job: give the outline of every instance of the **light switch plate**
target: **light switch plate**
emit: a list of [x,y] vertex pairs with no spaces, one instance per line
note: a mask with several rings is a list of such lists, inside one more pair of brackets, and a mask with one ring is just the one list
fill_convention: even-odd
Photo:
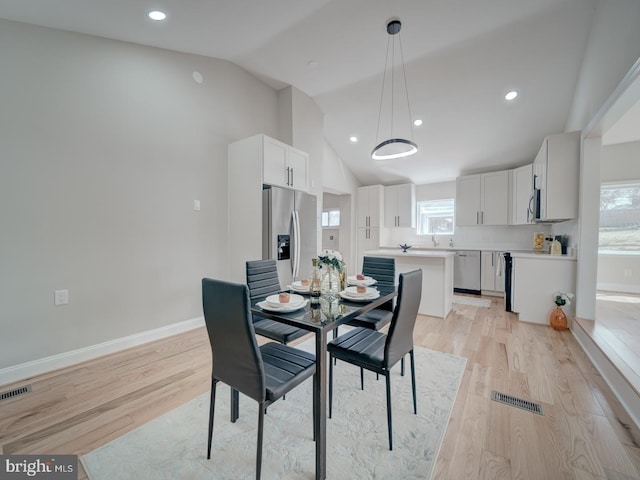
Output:
[[194,211],[200,211],[200,200],[196,200],[198,199],[194,200],[193,207]]
[[65,289],[66,290],[58,290],[54,292],[54,303],[56,306],[65,305],[69,303],[69,291]]

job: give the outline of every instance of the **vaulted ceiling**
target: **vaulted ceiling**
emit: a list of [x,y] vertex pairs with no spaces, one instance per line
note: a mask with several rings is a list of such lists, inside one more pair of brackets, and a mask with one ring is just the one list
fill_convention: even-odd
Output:
[[[410,180],[419,184],[451,180],[461,174],[520,165],[532,160],[546,134],[564,132],[595,8],[595,0],[319,0],[303,2],[299,0],[179,0],[0,0],[0,17],[18,21],[230,60],[276,88],[292,85],[314,99],[325,116],[325,138],[363,184],[394,183]],[[411,132],[420,152],[404,160],[374,161],[369,155],[375,144],[387,43],[386,22],[396,16],[403,22],[401,37],[412,116],[425,122]],[[151,9],[163,9],[169,17],[161,23],[153,23],[144,15]],[[504,99],[505,92],[516,89],[520,95],[511,103]],[[351,143],[350,136],[358,137],[358,143]]]

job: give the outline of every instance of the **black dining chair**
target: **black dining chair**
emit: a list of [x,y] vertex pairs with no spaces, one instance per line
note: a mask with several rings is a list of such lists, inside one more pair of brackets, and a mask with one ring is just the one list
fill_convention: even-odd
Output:
[[[364,256],[362,273],[376,280],[376,285],[384,287],[394,287],[396,274],[395,267],[395,259],[382,257]],[[393,315],[393,299],[381,306],[359,316],[347,323],[347,325],[372,329],[376,330],[380,330],[390,322]]]
[[360,327],[355,328],[328,343],[327,348],[330,357],[329,366],[329,419],[332,414],[333,382],[333,358],[337,358],[351,364],[385,376],[386,380],[387,414],[389,447],[392,451],[392,417],[390,379],[390,370],[397,363],[409,352],[410,357],[411,375],[414,413],[417,414],[413,333],[421,297],[422,285],[422,269],[400,274],[397,301],[387,334],[372,329]]
[[[204,316],[212,352],[212,372],[207,459],[211,457],[216,390],[217,383],[222,382],[257,401],[259,406],[256,471],[256,479],[260,479],[261,469],[264,416],[269,406],[315,373],[315,355],[286,345],[273,342],[258,346],[251,318],[249,292],[246,285],[205,278],[202,281],[202,295]],[[314,419],[317,409],[313,401]]]
[[[258,260],[246,262],[246,279],[252,301],[255,299],[282,292],[277,270],[276,261],[272,259],[270,260]],[[291,342],[308,334],[310,331],[291,326],[255,315],[253,315],[253,323],[254,329],[257,334],[286,345]]]

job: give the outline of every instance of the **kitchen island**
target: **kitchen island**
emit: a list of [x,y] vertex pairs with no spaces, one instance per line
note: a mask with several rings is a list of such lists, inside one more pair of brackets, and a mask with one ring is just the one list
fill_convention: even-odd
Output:
[[444,318],[448,315],[452,308],[454,251],[412,250],[404,252],[392,248],[364,252],[366,256],[373,256],[394,258],[396,262],[396,276],[402,273],[420,268],[423,273],[421,302],[418,310],[420,314]]

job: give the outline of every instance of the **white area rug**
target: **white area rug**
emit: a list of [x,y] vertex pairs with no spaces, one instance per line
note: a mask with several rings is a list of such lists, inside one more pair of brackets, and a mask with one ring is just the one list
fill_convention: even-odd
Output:
[[[327,479],[358,478],[427,479],[431,476],[465,367],[467,359],[416,347],[416,375],[418,398],[418,416],[413,414],[409,369],[401,378],[399,364],[394,370],[391,380],[392,389],[394,450],[388,451],[385,386],[384,380],[376,381],[374,374],[365,371],[365,391],[360,390],[359,369],[339,361],[334,368],[334,394],[333,419],[327,419]],[[217,396],[211,460],[206,460],[207,431],[209,394],[205,394],[95,450],[80,459],[91,480],[152,480],[250,479],[255,477],[258,403],[240,394],[240,417],[235,424],[229,421],[229,388],[219,383]],[[265,418],[262,475],[266,479],[315,479],[315,447],[312,437],[312,383],[308,380],[270,407]]]
[[452,302],[458,304],[467,305],[482,308],[491,308],[491,300],[482,298],[477,298],[465,296],[457,295],[453,295]]

